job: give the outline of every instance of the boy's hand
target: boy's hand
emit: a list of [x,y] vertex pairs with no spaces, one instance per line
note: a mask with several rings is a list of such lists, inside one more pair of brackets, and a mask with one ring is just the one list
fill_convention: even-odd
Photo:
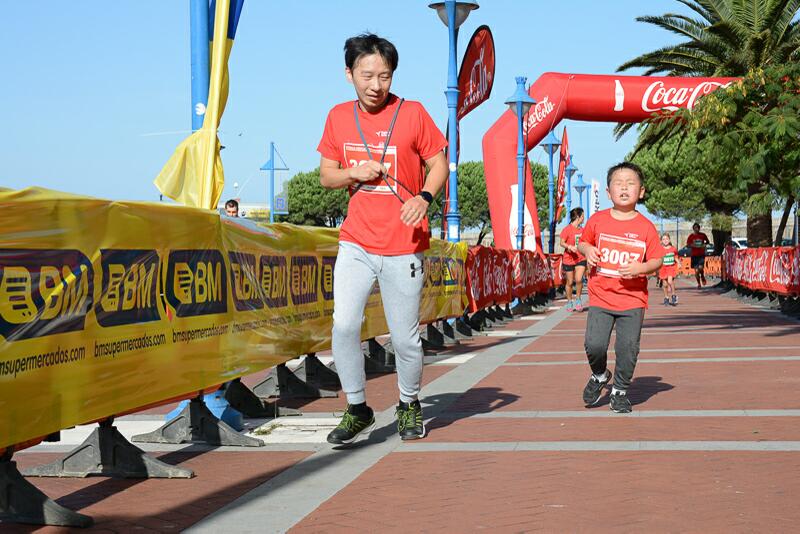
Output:
[[350,178],[358,182],[369,182],[387,173],[386,168],[377,161],[369,160],[363,164],[349,169],[349,174]]
[[630,262],[620,266],[619,271],[623,278],[628,279],[637,277],[643,273],[643,264],[639,262]]
[[590,245],[584,245],[585,255],[588,265],[593,267],[597,265],[601,257],[600,251],[597,247]]

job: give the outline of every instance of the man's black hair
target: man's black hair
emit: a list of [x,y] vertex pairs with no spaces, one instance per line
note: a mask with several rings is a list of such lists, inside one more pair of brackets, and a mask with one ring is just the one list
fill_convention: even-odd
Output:
[[607,174],[607,185],[609,187],[612,176],[615,172],[619,170],[626,169],[631,170],[636,173],[642,186],[644,185],[644,174],[641,168],[637,165],[630,162],[624,161],[609,168]]
[[584,212],[583,208],[579,207],[578,207],[571,209],[569,213],[570,218],[570,222],[572,222],[576,220],[585,213]]
[[399,58],[397,50],[391,42],[372,33],[364,33],[357,36],[353,37],[347,39],[344,46],[345,58],[345,63],[348,68],[352,70],[360,57],[364,55],[379,54],[394,73],[398,65]]
[[230,199],[226,201],[225,206],[226,208],[231,207],[235,208],[238,212],[239,206],[239,204],[237,200],[233,199]]

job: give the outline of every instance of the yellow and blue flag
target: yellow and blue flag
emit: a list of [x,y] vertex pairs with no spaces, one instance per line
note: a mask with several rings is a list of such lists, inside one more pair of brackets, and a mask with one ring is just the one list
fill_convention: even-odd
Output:
[[187,206],[208,209],[215,209],[223,190],[224,174],[217,131],[227,101],[229,84],[228,63],[244,0],[213,0],[210,9],[210,24],[212,38],[210,45],[210,74],[208,102],[202,128],[193,133],[179,145],[154,181],[161,193]]

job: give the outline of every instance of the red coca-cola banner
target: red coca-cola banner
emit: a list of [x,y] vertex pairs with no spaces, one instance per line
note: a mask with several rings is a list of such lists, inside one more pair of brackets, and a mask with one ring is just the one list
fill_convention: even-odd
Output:
[[[693,107],[697,99],[733,82],[736,78],[697,78],[567,74],[561,73],[545,73],[529,88],[529,95],[538,102],[531,110],[525,123],[527,150],[531,150],[563,119],[591,121],[634,123],[643,121],[655,113]],[[488,199],[491,215],[495,244],[498,248],[511,249],[516,239],[512,228],[516,215],[514,198],[517,179],[515,154],[517,150],[517,118],[510,110],[505,112],[483,137],[483,157]],[[535,195],[531,182],[526,186],[526,210],[533,214],[537,213]],[[539,235],[538,218],[534,218],[535,235]],[[526,181],[531,181],[530,169],[526,169]]]
[[560,219],[561,214],[565,197],[566,175],[566,168],[569,164],[570,158],[568,144],[567,130],[565,125],[563,131],[560,150],[558,177],[555,199],[555,215],[552,219],[552,224],[554,228]]
[[728,246],[725,251],[723,265],[723,277],[737,285],[756,291],[773,292],[783,295],[797,296],[800,292],[800,247],[778,247],[738,249]]
[[469,300],[469,311],[474,312],[491,305],[509,303],[516,298],[526,298],[535,294],[547,292],[552,286],[551,267],[546,257],[533,251],[505,250],[480,246],[469,248],[467,259],[467,292]]
[[457,116],[459,120],[489,98],[493,86],[495,67],[495,51],[492,33],[488,26],[482,24],[473,34],[467,46],[460,69],[458,79],[459,94],[457,108]]
[[548,256],[551,268],[551,275],[554,287],[560,287],[564,285],[565,279],[563,268],[563,254],[553,254]]

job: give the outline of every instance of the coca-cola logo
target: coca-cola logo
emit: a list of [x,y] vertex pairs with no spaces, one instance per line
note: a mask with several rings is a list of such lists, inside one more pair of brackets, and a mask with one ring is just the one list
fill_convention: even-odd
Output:
[[545,120],[546,117],[555,109],[555,105],[549,100],[549,96],[545,96],[542,100],[538,102],[529,112],[527,121],[525,123],[525,132],[534,128]]
[[466,89],[461,107],[458,112],[460,117],[464,115],[474,106],[476,106],[487,98],[492,82],[493,73],[487,67],[484,61],[484,57],[486,50],[486,44],[480,48],[479,58],[474,61],[470,71],[469,83]]
[[676,87],[666,88],[664,81],[658,81],[651,84],[644,93],[642,100],[642,109],[646,112],[654,112],[662,110],[674,111],[682,107],[692,109],[695,104],[697,99],[710,93],[719,88],[729,86],[731,82],[725,83],[710,81],[705,81],[700,83],[694,87]]

